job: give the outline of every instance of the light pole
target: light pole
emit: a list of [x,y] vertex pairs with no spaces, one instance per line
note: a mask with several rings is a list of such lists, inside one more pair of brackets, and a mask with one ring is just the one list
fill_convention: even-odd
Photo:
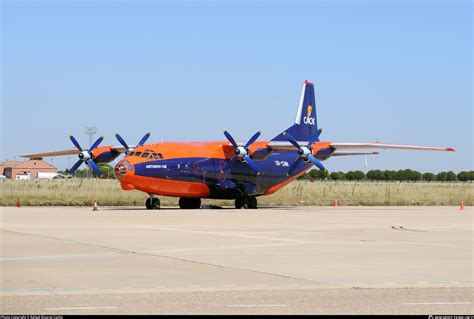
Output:
[[[89,135],[89,148],[92,146],[93,140],[94,135],[97,133],[97,129],[94,124],[94,126],[90,127],[85,127],[85,134]],[[91,172],[91,168],[88,164],[88,177],[91,178],[92,176]]]

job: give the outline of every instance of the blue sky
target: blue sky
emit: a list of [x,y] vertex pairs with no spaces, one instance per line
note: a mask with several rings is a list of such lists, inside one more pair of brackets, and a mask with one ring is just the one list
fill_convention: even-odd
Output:
[[[270,139],[288,127],[294,120],[302,84],[305,79],[315,82],[316,99],[319,125],[325,129],[320,139],[330,141],[379,141],[411,144],[449,146],[456,148],[456,153],[386,151],[369,158],[369,169],[417,169],[422,171],[473,170],[472,56],[472,3],[467,1],[168,1],[14,1],[2,0],[1,5],[1,91],[1,144],[0,160],[11,159],[20,154],[72,148],[67,134],[74,134],[84,146],[89,143],[83,127],[94,125],[105,139],[102,145],[119,145],[112,134],[119,132],[132,145],[146,132],[151,131],[150,141],[200,141],[223,140],[222,128],[228,129],[238,140],[247,140],[256,130],[263,130],[262,139]],[[364,169],[364,157],[329,158],[324,164],[330,171]],[[67,157],[54,159],[54,164],[62,168],[67,166]]]

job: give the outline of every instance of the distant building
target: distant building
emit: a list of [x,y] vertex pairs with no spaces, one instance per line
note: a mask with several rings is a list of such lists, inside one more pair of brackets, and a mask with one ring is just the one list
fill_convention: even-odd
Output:
[[23,162],[19,161],[6,161],[0,164],[0,175],[4,175],[8,178],[14,180],[30,179],[33,180],[43,176],[47,176],[49,177],[58,172],[57,168],[43,160],[31,159]]

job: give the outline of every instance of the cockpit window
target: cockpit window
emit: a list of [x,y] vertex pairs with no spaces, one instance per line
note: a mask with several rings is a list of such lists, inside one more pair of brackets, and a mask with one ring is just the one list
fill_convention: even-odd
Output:
[[163,157],[161,153],[155,154],[157,153],[153,153],[153,158],[156,159],[162,159]]
[[137,152],[136,151],[135,156],[139,156],[143,153],[141,152]]
[[132,156],[136,153],[132,151],[132,152],[129,153],[128,156]]
[[142,155],[143,158],[149,158],[147,157],[151,154],[148,152],[144,152]]

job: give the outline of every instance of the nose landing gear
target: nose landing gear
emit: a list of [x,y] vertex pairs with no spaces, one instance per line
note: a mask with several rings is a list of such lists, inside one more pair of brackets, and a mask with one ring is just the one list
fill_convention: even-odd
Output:
[[149,209],[160,209],[160,202],[158,198],[150,197],[146,200],[146,208]]

